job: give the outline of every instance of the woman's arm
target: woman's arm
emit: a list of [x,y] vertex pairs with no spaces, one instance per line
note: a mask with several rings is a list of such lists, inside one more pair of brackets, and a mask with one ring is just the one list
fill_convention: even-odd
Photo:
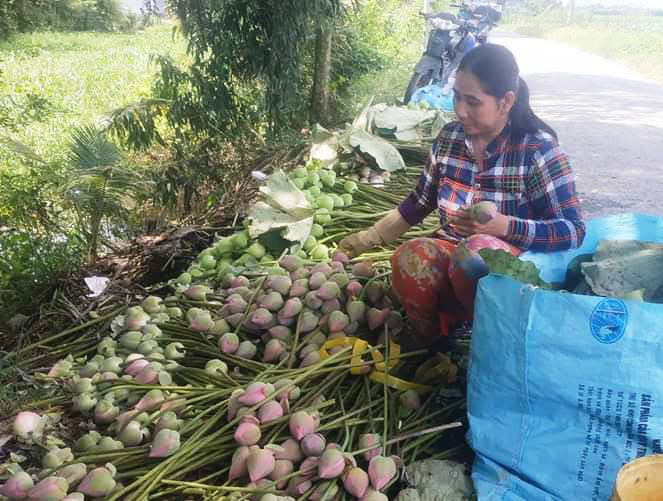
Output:
[[575,186],[575,178],[567,155],[556,144],[535,154],[535,163],[531,169],[527,181],[527,195],[535,215],[533,219],[510,218],[505,240],[525,250],[548,252],[565,250],[580,246],[584,238],[585,232]]
[[403,218],[412,226],[418,224],[435,209],[437,209],[437,191],[439,183],[439,170],[436,159],[437,155],[439,135],[432,146],[427,160],[422,173],[419,178],[417,185],[412,193],[399,205],[398,209]]

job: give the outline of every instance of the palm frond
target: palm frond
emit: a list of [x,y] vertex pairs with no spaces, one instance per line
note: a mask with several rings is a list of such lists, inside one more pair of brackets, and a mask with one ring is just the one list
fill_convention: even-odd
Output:
[[6,146],[9,150],[37,163],[43,164],[47,164],[46,160],[41,157],[30,147],[7,136],[0,136],[0,143]]
[[96,168],[112,166],[118,163],[121,159],[121,154],[119,149],[107,138],[105,133],[101,131],[94,125],[88,124],[74,129],[71,134],[71,139],[69,157],[69,162],[72,167],[77,170],[91,170]]

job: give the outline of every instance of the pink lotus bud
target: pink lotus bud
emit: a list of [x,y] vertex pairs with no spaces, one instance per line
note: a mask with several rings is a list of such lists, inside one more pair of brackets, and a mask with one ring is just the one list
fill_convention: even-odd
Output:
[[374,276],[375,272],[372,261],[370,260],[365,260],[352,265],[352,274],[358,277],[366,278],[370,278]]
[[284,302],[283,297],[279,293],[275,291],[271,291],[264,295],[258,303],[260,308],[264,308],[268,310],[273,313],[276,312],[284,306]]
[[286,318],[291,318],[295,317],[302,311],[303,307],[303,303],[299,297],[292,297],[286,301],[282,309],[282,316]]
[[234,294],[229,296],[226,304],[228,308],[228,311],[232,314],[243,314],[246,310],[248,303],[244,300],[242,296],[238,294]]
[[262,401],[268,396],[267,391],[267,386],[263,383],[259,382],[255,382],[248,385],[246,389],[242,395],[237,399],[239,403],[244,404],[242,405],[252,406]]
[[369,329],[372,330],[376,329],[384,325],[390,310],[385,308],[380,310],[376,308],[369,308],[366,315],[367,317]]
[[327,281],[323,283],[317,291],[318,297],[325,301],[334,299],[339,297],[341,293],[340,286],[335,282],[331,281]]
[[346,467],[355,467],[357,466],[357,462],[353,454],[347,453],[343,453],[346,464]]
[[330,264],[331,269],[333,274],[341,273],[345,273],[345,267],[343,263],[338,261],[331,261]]
[[108,495],[116,486],[116,482],[113,477],[114,473],[107,467],[98,467],[89,472],[79,485],[77,489],[84,494],[93,497],[100,497]]
[[296,297],[300,298],[304,296],[309,292],[308,279],[306,278],[301,278],[293,281],[293,283],[289,291],[289,295],[291,298]]
[[319,351],[312,351],[306,355],[302,361],[301,360],[300,367],[303,368],[308,367],[314,365],[320,361],[321,357]]
[[240,275],[241,276],[233,277],[230,281],[230,288],[247,287],[250,285],[250,281],[247,277]]
[[255,482],[268,476],[272,473],[275,467],[275,461],[274,454],[272,451],[264,449],[258,449],[250,452],[247,458],[246,463],[247,468],[251,481]]
[[196,332],[207,332],[211,330],[214,326],[214,321],[211,317],[211,314],[206,311],[198,315],[191,319],[189,323],[189,328]]
[[257,348],[255,344],[250,341],[246,340],[246,341],[241,342],[239,346],[237,351],[234,355],[241,358],[248,359],[253,359],[257,352]]
[[282,459],[291,461],[293,463],[297,463],[303,459],[304,457],[298,442],[292,438],[287,438],[281,445],[283,452],[277,452],[274,457],[278,460]]
[[345,467],[345,460],[341,451],[337,449],[326,449],[320,457],[318,468],[318,477],[325,479],[330,479],[335,478],[341,475]]
[[307,456],[321,456],[324,450],[325,450],[326,442],[325,438],[319,433],[314,433],[304,436],[300,442],[300,446],[303,453]]
[[219,348],[223,353],[228,354],[234,354],[238,350],[240,343],[239,337],[235,333],[231,332],[226,332],[219,340]]
[[366,449],[370,447],[374,447],[364,452],[363,451],[363,456],[366,461],[370,461],[374,457],[380,454],[381,435],[372,433],[367,433],[360,436],[358,441],[359,449]]
[[331,312],[329,317],[328,326],[330,331],[335,332],[342,331],[349,323],[349,319],[347,315],[341,311],[337,310]]
[[346,294],[350,297],[352,298],[356,298],[360,295],[363,288],[363,287],[360,282],[359,282],[355,280],[351,280],[347,285],[345,289]]
[[156,435],[150,447],[149,458],[159,458],[168,457],[175,453],[180,448],[180,435],[178,431],[167,429],[161,429]]
[[342,477],[343,484],[346,491],[357,498],[361,498],[367,491],[369,484],[369,478],[367,473],[360,468],[355,467],[346,470]]
[[321,262],[312,266],[310,270],[311,274],[320,272],[322,273],[327,277],[329,277],[333,272],[333,271],[330,265],[326,262]]
[[44,421],[42,417],[34,412],[26,411],[22,411],[16,415],[13,425],[13,430],[16,436],[25,440],[32,436],[37,437],[41,435],[44,427]]
[[288,493],[294,496],[299,497],[308,491],[313,485],[311,481],[306,478],[298,477],[294,477],[289,480],[287,490]]
[[44,479],[29,490],[27,498],[39,501],[59,501],[65,497],[68,489],[67,481],[61,477],[52,476]]
[[238,444],[248,446],[257,444],[261,436],[261,431],[259,426],[255,422],[248,420],[244,420],[239,425],[234,434],[235,440]]
[[375,490],[379,491],[393,479],[397,472],[396,464],[392,458],[379,455],[372,458],[369,463],[368,473],[371,484]]
[[130,331],[139,331],[150,321],[151,317],[141,309],[130,312],[125,316],[125,328]]
[[287,484],[287,480],[281,480],[282,478],[287,476],[291,474],[294,470],[294,465],[291,461],[283,459],[277,459],[273,470],[269,477],[271,480],[276,481],[276,488],[280,490],[284,488]]
[[273,323],[274,316],[268,309],[264,308],[258,308],[251,314],[250,319],[253,323],[261,328],[269,328],[269,324]]
[[249,446],[239,446],[233,454],[229,473],[228,480],[231,481],[236,479],[247,475],[248,471],[246,461],[250,453]]
[[341,303],[338,298],[334,298],[329,300],[325,300],[322,305],[320,311],[325,315],[329,315],[335,311],[339,311],[342,307]]
[[296,440],[300,440],[305,436],[315,431],[315,422],[312,416],[305,411],[299,411],[293,414],[292,414],[289,420],[289,429],[291,434]]
[[335,481],[326,481],[318,483],[316,487],[307,499],[313,501],[330,501],[334,500],[339,491],[339,487]]
[[308,478],[313,477],[317,472],[320,458],[315,456],[310,456],[305,458],[302,462],[299,467],[299,472],[300,476]]
[[186,398],[172,398],[172,397],[165,401],[164,401],[160,408],[160,411],[163,412],[171,410],[175,412],[178,412],[182,410],[186,407]]
[[98,424],[107,424],[111,422],[116,418],[119,413],[119,408],[110,401],[103,399],[96,404],[95,410],[95,422]]
[[23,471],[19,471],[7,479],[5,483],[0,489],[0,494],[11,499],[22,499],[27,497],[29,491],[34,487],[34,483],[30,475]]
[[206,295],[211,291],[207,286],[201,285],[194,285],[184,290],[183,293],[187,298],[198,301],[206,301]]
[[399,398],[402,406],[406,409],[411,411],[419,409],[421,405],[419,394],[414,390],[407,390],[401,394]]
[[345,264],[349,263],[350,258],[347,254],[339,250],[336,250],[331,258],[332,262],[340,262],[341,264]]
[[388,497],[382,493],[379,492],[369,487],[362,498],[360,498],[360,501],[388,501]]
[[124,370],[125,374],[127,374],[135,377],[139,373],[149,364],[149,361],[143,358],[142,358],[131,361]]
[[56,472],[56,476],[64,478],[67,480],[68,485],[71,486],[75,485],[79,482],[85,477],[87,472],[87,466],[83,463],[74,463],[61,468]]
[[135,376],[135,380],[137,383],[147,385],[156,384],[159,378],[159,371],[151,364],[149,364]]
[[155,433],[158,434],[158,432],[164,429],[179,430],[182,424],[182,420],[177,418],[177,415],[172,411],[166,411],[161,414],[157,421],[155,425]]
[[265,424],[282,417],[284,412],[282,406],[277,401],[271,400],[266,402],[259,408],[258,413],[258,418],[261,424]]
[[272,362],[279,359],[280,355],[285,352],[285,346],[282,341],[276,339],[272,339],[267,342],[264,350],[263,361],[266,362]]
[[279,265],[287,271],[292,272],[302,267],[302,261],[299,257],[294,255],[288,254],[281,257],[279,261]]
[[350,300],[346,305],[346,309],[350,322],[358,322],[363,320],[366,312],[366,306],[364,302],[358,299],[354,300]]
[[121,432],[126,426],[130,422],[138,415],[140,411],[136,410],[130,410],[121,414],[116,417],[116,432]]
[[164,399],[163,392],[158,389],[154,389],[147,392],[135,406],[135,409],[141,411],[149,411],[153,410],[158,407],[163,403]]
[[47,375],[49,377],[56,378],[60,378],[69,376],[72,366],[73,365],[71,361],[66,359],[63,359],[56,362],[49,371]]
[[272,289],[282,295],[288,294],[289,290],[292,285],[292,281],[289,276],[281,275],[270,275],[265,283],[265,287]]

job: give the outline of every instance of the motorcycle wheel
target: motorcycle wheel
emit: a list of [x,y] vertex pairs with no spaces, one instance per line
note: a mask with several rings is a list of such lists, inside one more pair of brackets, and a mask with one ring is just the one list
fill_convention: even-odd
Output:
[[404,98],[404,104],[408,104],[413,95],[418,89],[427,85],[431,81],[432,77],[432,70],[422,73],[414,72],[407,87]]

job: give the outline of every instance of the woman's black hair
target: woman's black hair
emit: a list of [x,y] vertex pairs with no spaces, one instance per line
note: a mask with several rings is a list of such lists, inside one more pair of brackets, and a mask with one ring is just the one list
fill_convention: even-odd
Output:
[[514,56],[507,48],[500,45],[487,43],[476,47],[466,54],[459,64],[458,71],[469,72],[477,78],[484,92],[499,99],[503,98],[508,91],[513,91],[516,96],[514,104],[510,111],[509,115],[513,136],[521,136],[527,133],[534,133],[540,130],[547,132],[557,139],[555,131],[535,114],[532,110],[529,103],[529,90],[527,84],[519,75],[519,69]]

